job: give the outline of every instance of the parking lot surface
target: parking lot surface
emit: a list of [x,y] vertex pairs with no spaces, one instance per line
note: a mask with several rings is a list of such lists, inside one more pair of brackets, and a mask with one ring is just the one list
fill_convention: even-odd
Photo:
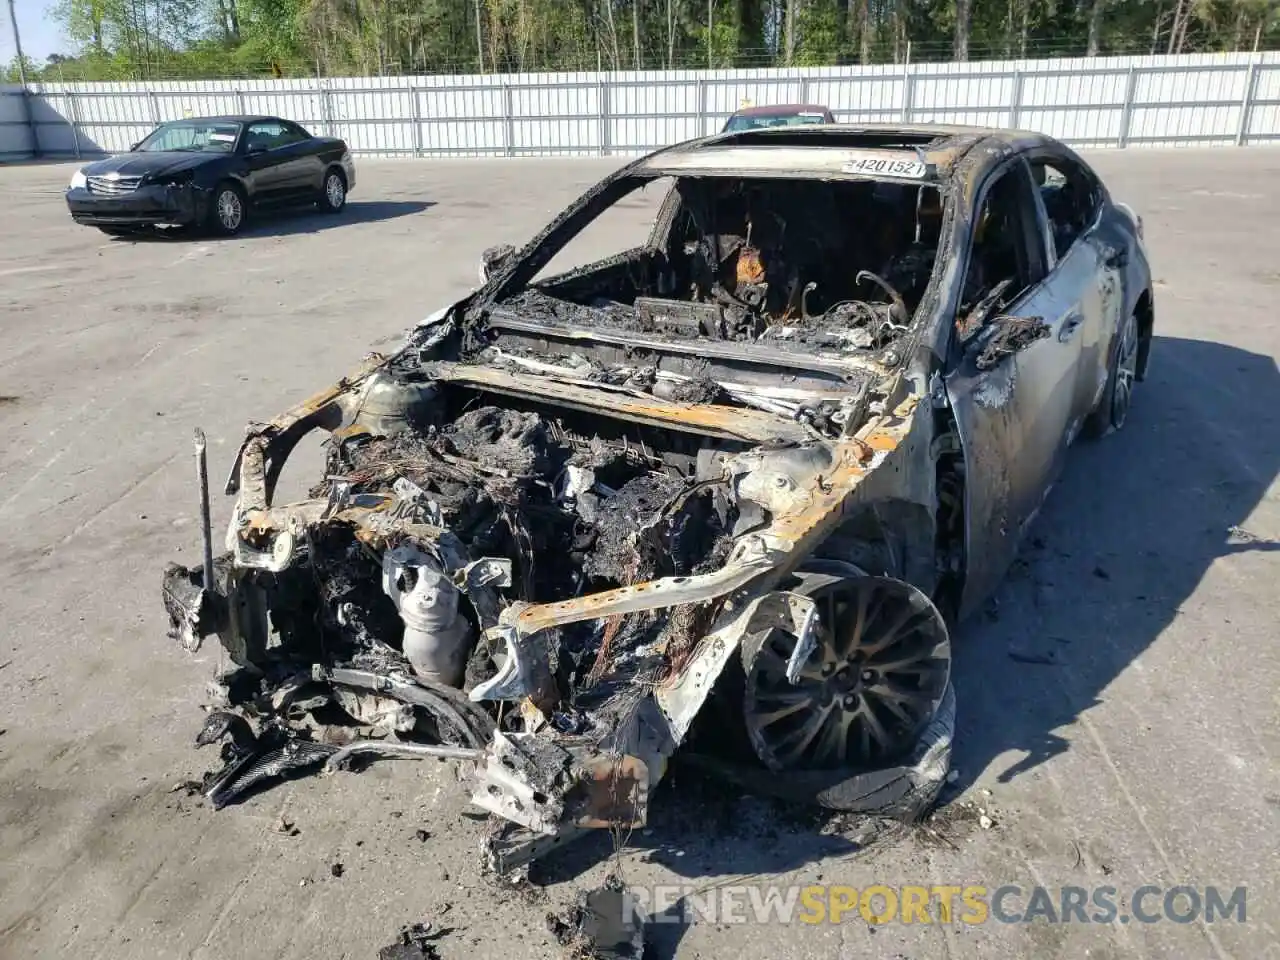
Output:
[[[935,825],[859,845],[855,827],[732,793],[678,766],[655,799],[651,826],[630,836],[619,854],[603,834],[539,866],[535,890],[503,891],[479,875],[480,831],[451,765],[405,762],[288,783],[218,813],[173,787],[216,762],[192,748],[218,644],[190,656],[166,638],[158,579],[166,561],[196,562],[199,550],[191,429],[207,430],[215,495],[248,420],[265,420],[355,367],[367,350],[394,350],[405,328],[473,287],[480,250],[503,241],[522,242],[617,161],[359,161],[359,186],[342,216],[298,213],[260,222],[238,239],[114,240],[70,222],[61,194],[72,166],[0,167],[0,865],[0,958],[373,958],[404,923],[432,921],[442,958],[562,957],[543,919],[612,869],[638,888],[671,883],[706,890],[726,885],[981,886],[1114,887],[1124,916],[1138,886],[1248,887],[1246,922],[871,923],[852,910],[838,923],[746,925],[728,916],[653,930],[654,956],[689,958],[1255,958],[1280,957],[1280,593],[1278,299],[1280,292],[1280,150],[1254,149],[1091,154],[1113,192],[1143,214],[1155,277],[1156,335],[1151,369],[1124,433],[1077,446],[995,603],[958,632],[953,676],[960,707],[955,781]],[[590,241],[594,256],[639,243],[659,196],[632,199]],[[318,446],[290,461],[281,494],[296,493],[319,474]],[[214,534],[220,542],[230,501],[214,496]]]

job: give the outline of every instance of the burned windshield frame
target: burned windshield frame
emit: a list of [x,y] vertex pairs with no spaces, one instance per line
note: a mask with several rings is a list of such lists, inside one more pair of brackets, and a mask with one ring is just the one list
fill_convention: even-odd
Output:
[[[843,351],[877,352],[917,324],[920,306],[934,301],[945,259],[943,242],[949,193],[939,181],[881,177],[841,177],[799,176],[797,170],[771,176],[725,170],[710,175],[678,176],[647,237],[628,249],[632,255],[646,249],[660,255],[657,262],[673,265],[676,221],[687,219],[690,200],[703,207],[712,197],[697,195],[717,183],[757,190],[772,181],[782,190],[794,190],[798,181],[835,190],[836,182],[901,198],[887,201],[896,208],[895,225],[873,217],[873,221],[896,236],[870,246],[893,257],[860,257],[853,289],[834,289],[822,280],[833,276],[830,263],[817,263],[813,282],[776,288],[789,291],[786,311],[755,277],[738,280],[748,286],[741,296],[711,296],[724,310],[713,333],[707,328],[710,300],[691,298],[683,310],[685,336],[693,329],[692,317],[706,337],[775,344],[808,351],[837,347]],[[629,295],[590,296],[593,270],[605,286],[619,282],[609,271],[627,251],[542,275],[557,255],[618,203],[654,181],[668,181],[672,170],[629,170],[587,192],[528,245],[515,262],[495,272],[470,309],[487,305],[515,311],[514,320],[527,310],[529,322],[565,322],[605,330],[630,330]],[[660,279],[652,290],[635,291],[636,322],[643,328],[653,320],[653,304],[686,300],[670,293],[678,287]],[[858,232],[857,214],[851,209],[835,218],[855,217],[841,230],[851,241]],[[792,315],[821,323],[784,324],[766,319]],[[703,229],[721,219],[719,215],[702,211]],[[536,299],[540,295],[564,302],[564,311]],[[854,242],[849,252],[872,253],[863,242]],[[699,291],[720,289],[711,281],[694,284]],[[770,269],[765,255],[757,266],[768,276]],[[533,301],[523,302],[525,291],[537,291]],[[770,249],[766,240],[757,256]]]

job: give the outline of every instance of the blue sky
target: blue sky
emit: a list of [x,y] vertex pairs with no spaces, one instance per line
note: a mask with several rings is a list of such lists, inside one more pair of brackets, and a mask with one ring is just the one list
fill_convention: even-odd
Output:
[[[61,35],[58,25],[52,21],[50,12],[56,0],[14,0],[19,29],[25,55],[40,64],[52,52],[69,52],[67,43]],[[8,63],[15,55],[16,51],[7,9],[7,0],[0,0],[0,63]]]

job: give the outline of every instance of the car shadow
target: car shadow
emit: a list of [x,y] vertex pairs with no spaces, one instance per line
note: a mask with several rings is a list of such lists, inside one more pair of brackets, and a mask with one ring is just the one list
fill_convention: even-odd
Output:
[[337,214],[322,213],[311,206],[264,211],[255,211],[253,217],[240,236],[245,237],[267,237],[319,232],[325,230],[358,224],[382,222],[422,212],[437,204],[432,201],[404,201],[372,200],[368,201],[351,201]]
[[337,214],[322,213],[311,205],[255,210],[241,232],[232,237],[224,237],[193,227],[143,229],[114,239],[121,242],[146,242],[169,243],[198,239],[204,241],[227,240],[307,234],[364,223],[378,223],[422,212],[437,204],[433,201],[376,201],[351,201]]
[[[1274,358],[1216,343],[1170,337],[1155,338],[1149,375],[1137,388],[1130,417],[1123,432],[1074,446],[1061,480],[1049,496],[1008,576],[986,610],[958,628],[953,639],[953,680],[959,706],[953,764],[960,776],[947,795],[954,795],[984,775],[1007,783],[1070,749],[1070,741],[1056,733],[1101,701],[1105,689],[1163,633],[1216,559],[1241,551],[1279,551],[1280,543],[1258,537],[1243,527],[1280,470],[1280,378]],[[1009,766],[997,766],[1007,753],[1022,755]]]

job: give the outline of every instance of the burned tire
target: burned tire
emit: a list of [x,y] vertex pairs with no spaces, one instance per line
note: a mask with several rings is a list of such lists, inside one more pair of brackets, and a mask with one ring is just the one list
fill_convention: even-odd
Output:
[[939,707],[921,733],[911,754],[897,763],[873,769],[791,770],[781,775],[760,767],[705,753],[683,753],[677,758],[683,763],[750,792],[791,802],[817,806],[829,810],[886,817],[908,822],[918,820],[932,807],[945,783],[950,766],[954,738],[956,700],[953,688],[949,684]]
[[1141,346],[1141,334],[1136,313],[1130,313],[1117,334],[1118,341],[1110,363],[1107,385],[1097,407],[1086,419],[1082,428],[1083,435],[1091,439],[1097,439],[1110,432],[1121,430],[1127,421],[1137,376],[1138,359]]

